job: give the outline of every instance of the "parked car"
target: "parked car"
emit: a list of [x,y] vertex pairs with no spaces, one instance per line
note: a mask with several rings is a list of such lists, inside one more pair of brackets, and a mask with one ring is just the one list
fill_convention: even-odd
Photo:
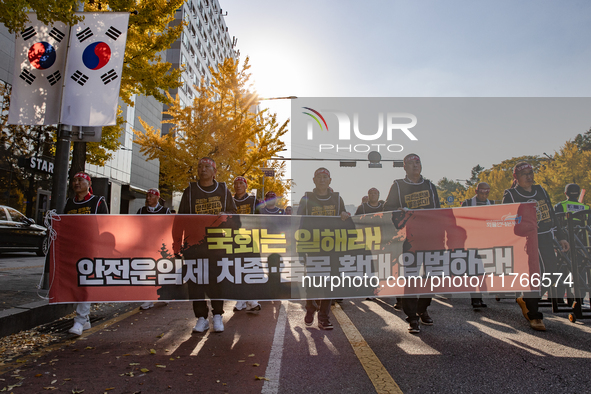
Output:
[[33,219],[27,217],[15,209],[7,206],[0,205],[0,252],[13,252],[28,251],[35,252],[40,256],[44,256],[47,252],[49,246],[47,229],[43,226],[37,225]]

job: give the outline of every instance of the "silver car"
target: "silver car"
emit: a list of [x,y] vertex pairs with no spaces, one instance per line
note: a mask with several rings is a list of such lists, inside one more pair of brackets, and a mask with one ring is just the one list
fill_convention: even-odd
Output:
[[36,252],[38,256],[43,256],[47,253],[49,242],[48,244],[47,230],[45,227],[37,225],[33,219],[27,217],[15,209],[7,206],[0,205],[0,252],[18,252],[25,251]]

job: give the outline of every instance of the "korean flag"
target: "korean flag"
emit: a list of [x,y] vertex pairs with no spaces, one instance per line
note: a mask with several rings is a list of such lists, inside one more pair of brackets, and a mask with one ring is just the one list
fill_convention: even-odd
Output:
[[76,126],[104,126],[116,124],[117,110],[127,33],[129,14],[125,13],[81,13],[85,20],[71,27],[70,44],[65,74],[65,86],[62,99],[61,118],[61,123]]
[[29,22],[15,41],[14,74],[8,123],[26,125],[49,125],[59,123],[59,118],[64,68],[69,35],[69,28],[61,22],[56,22],[51,26],[45,25],[38,21],[35,14],[28,14]]

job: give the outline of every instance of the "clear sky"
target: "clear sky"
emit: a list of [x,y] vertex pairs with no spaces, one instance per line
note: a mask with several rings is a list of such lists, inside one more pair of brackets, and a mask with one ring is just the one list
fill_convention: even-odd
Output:
[[[242,60],[249,55],[255,88],[261,97],[297,96],[302,97],[589,97],[591,90],[591,1],[433,1],[307,1],[219,0],[231,35],[236,37]],[[567,141],[591,127],[591,119],[586,127],[577,130],[560,128],[542,133],[534,127],[525,127],[518,137],[501,133],[493,139],[504,144],[502,149],[491,148],[491,133],[470,135],[450,133],[443,142],[426,133],[412,149],[423,157],[424,176],[436,181],[445,176],[451,179],[469,179],[471,168],[478,163],[486,168],[514,156],[551,154]],[[264,101],[280,117],[290,117],[290,100]],[[379,187],[384,199],[391,180],[403,176],[403,171],[390,169],[380,177],[389,178],[387,185]],[[384,158],[401,159],[407,152]],[[350,199],[359,200],[364,191],[358,196],[352,194]],[[447,160],[451,151],[455,160]]]

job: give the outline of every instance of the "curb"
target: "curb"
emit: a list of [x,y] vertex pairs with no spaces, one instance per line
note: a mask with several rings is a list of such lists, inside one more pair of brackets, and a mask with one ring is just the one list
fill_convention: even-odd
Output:
[[47,300],[43,300],[23,305],[2,311],[0,311],[0,337],[7,336],[24,330],[28,330],[40,325],[52,322],[75,311],[75,304],[49,304]]

